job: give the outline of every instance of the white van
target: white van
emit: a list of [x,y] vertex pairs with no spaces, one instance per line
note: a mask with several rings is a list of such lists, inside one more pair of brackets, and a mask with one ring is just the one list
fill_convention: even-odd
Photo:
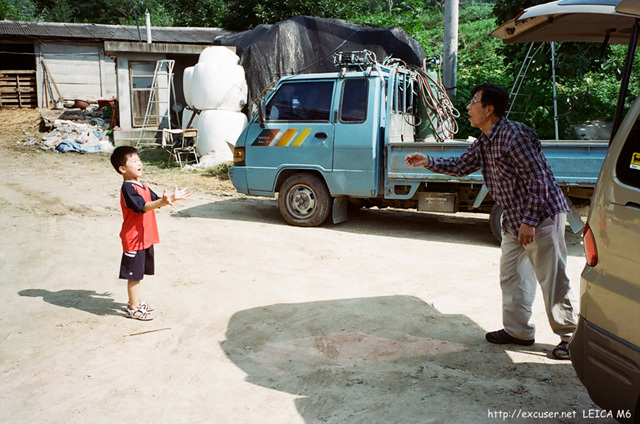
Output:
[[584,234],[584,244],[587,263],[581,275],[580,318],[577,331],[570,343],[571,359],[578,376],[585,386],[594,402],[604,409],[612,411],[614,418],[629,418],[623,421],[640,423],[640,98],[638,98],[624,120],[611,145],[599,177],[593,197]]
[[[614,121],[614,134],[593,195],[584,235],[584,246],[587,263],[581,275],[579,325],[570,345],[571,360],[578,376],[587,389],[592,400],[610,416],[621,422],[640,423],[640,96],[622,121],[620,100]],[[569,41],[613,42],[630,44],[629,57],[633,57],[640,30],[636,21],[640,16],[640,2],[636,0],[562,0],[529,8],[513,20],[502,25],[492,33],[506,42]],[[619,98],[624,100],[632,62],[628,60]]]

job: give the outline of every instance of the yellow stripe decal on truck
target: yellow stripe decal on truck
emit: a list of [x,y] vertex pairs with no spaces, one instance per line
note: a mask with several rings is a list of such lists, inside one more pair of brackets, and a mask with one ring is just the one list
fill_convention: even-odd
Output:
[[304,142],[311,131],[311,128],[305,128],[292,144],[293,147],[297,147],[301,145]]
[[277,142],[275,145],[277,147],[284,146],[288,145],[295,135],[296,135],[297,131],[296,129],[287,129]]
[[312,128],[305,128],[300,131],[294,128],[290,128],[283,131],[279,129],[263,129],[251,145],[256,146],[273,147],[271,146],[282,147],[286,146],[295,147],[299,147],[307,138]]

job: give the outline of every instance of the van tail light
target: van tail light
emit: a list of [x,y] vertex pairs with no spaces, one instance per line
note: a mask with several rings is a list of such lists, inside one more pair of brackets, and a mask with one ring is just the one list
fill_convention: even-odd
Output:
[[586,261],[589,266],[596,266],[598,262],[598,258],[597,249],[595,238],[591,229],[588,223],[585,226],[583,234],[583,243],[585,254]]

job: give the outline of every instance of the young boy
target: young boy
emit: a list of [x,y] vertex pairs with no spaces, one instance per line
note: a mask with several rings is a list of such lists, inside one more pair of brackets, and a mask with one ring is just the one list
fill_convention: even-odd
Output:
[[124,252],[122,258],[120,270],[120,278],[128,281],[128,304],[126,310],[126,317],[146,321],[152,320],[151,307],[139,299],[140,283],[144,275],[154,275],[154,256],[153,245],[159,242],[159,238],[154,209],[169,205],[173,206],[173,202],[190,197],[191,193],[188,189],[179,189],[175,186],[173,195],[167,196],[165,188],[162,197],[157,196],[148,186],[137,179],[142,175],[142,163],[136,148],[129,146],[120,146],[115,149],[111,157],[111,162],[116,171],[123,176],[123,184],[121,190],[120,202],[124,219],[120,235]]

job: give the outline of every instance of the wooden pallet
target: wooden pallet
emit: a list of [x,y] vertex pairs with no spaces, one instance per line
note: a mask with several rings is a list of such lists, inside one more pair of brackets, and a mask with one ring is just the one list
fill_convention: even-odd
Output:
[[33,108],[37,108],[37,95],[36,74],[36,70],[0,70],[0,107]]

